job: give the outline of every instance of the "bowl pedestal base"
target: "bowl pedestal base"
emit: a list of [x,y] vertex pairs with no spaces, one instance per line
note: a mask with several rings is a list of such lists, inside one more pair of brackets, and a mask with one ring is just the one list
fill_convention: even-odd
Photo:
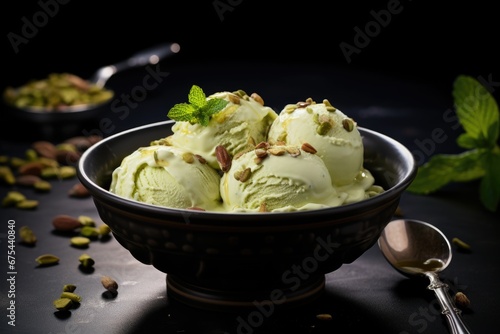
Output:
[[192,307],[210,310],[227,311],[233,311],[237,309],[255,309],[265,311],[274,310],[275,307],[284,308],[289,308],[301,306],[312,302],[316,300],[324,293],[325,283],[325,279],[324,275],[307,281],[302,281],[300,285],[292,289],[288,287],[269,286],[267,287],[260,285],[256,288],[243,283],[240,289],[227,289],[206,287],[195,284],[173,275],[167,275],[166,279],[167,293],[168,297],[173,299],[181,303]]

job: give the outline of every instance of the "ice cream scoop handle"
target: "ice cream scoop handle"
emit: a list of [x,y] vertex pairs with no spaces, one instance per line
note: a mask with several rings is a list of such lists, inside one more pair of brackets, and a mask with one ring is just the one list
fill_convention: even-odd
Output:
[[433,273],[425,273],[430,280],[430,284],[427,289],[433,290],[440,304],[441,308],[442,314],[446,316],[446,319],[452,334],[471,334],[471,331],[467,327],[463,321],[461,314],[461,310],[456,307],[450,296],[448,292],[448,285],[440,281],[439,277],[436,273],[432,272]]

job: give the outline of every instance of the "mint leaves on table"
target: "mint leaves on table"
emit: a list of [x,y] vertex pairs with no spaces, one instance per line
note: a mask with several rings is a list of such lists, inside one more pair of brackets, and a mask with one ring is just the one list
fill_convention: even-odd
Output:
[[199,86],[193,85],[190,90],[188,97],[189,103],[182,103],[174,105],[167,114],[168,117],[176,121],[187,121],[193,124],[199,123],[204,126],[207,126],[212,115],[224,109],[228,103],[228,101],[218,98],[212,98],[207,100],[204,92]]
[[433,156],[424,164],[419,167],[415,180],[408,186],[408,191],[418,194],[431,194],[451,182],[465,182],[480,179],[479,193],[480,199],[485,208],[493,212],[497,210],[500,199],[500,149],[498,142],[500,129],[499,114],[499,108],[494,98],[490,93],[481,83],[471,76],[461,75],[454,82],[452,91],[457,117],[464,131],[457,139],[458,146],[465,149],[461,154],[437,154]]

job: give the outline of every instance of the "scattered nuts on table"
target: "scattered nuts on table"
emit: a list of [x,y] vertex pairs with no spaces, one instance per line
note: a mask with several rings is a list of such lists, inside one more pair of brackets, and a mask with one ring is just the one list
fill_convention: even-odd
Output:
[[81,236],[71,237],[70,242],[71,246],[73,246],[79,248],[83,248],[88,247],[91,241],[89,238]]
[[91,268],[95,263],[94,259],[91,258],[89,254],[83,253],[79,258],[79,262],[80,262],[82,267],[86,269]]
[[72,284],[65,284],[63,287],[63,292],[74,292],[76,289],[76,285]]
[[77,183],[69,190],[68,194],[70,197],[81,198],[85,198],[90,197],[90,193],[86,187],[82,184],[81,183]]
[[80,230],[80,235],[87,238],[91,239],[95,239],[99,237],[100,233],[98,228],[91,226],[82,226],[82,228]]
[[69,215],[61,214],[53,218],[52,223],[53,226],[56,230],[61,231],[72,231],[83,226],[81,222],[77,219]]
[[471,246],[465,242],[460,239],[456,237],[455,236],[452,240],[452,243],[458,247],[459,249],[469,251],[471,250]]
[[26,199],[16,203],[16,208],[24,210],[33,210],[37,208],[39,204],[39,201],[35,200],[32,200]]
[[331,314],[327,314],[325,313],[323,314],[317,314],[316,317],[318,320],[324,321],[328,321],[333,319],[332,318]]
[[91,217],[83,215],[79,215],[77,219],[81,222],[82,226],[90,226],[95,227],[96,225],[94,219]]
[[56,256],[52,254],[43,254],[36,258],[36,262],[38,262],[40,266],[48,266],[58,264],[60,259]]
[[67,298],[71,300],[75,303],[80,303],[82,299],[81,296],[73,292],[62,291],[60,298]]
[[72,284],[67,284],[63,286],[62,292],[59,298],[53,301],[54,307],[60,311],[67,311],[79,305],[82,299],[81,296],[73,292],[76,290],[76,285]]
[[21,226],[19,230],[19,233],[21,240],[24,244],[32,246],[36,244],[37,240],[37,238],[35,234],[30,227],[26,226]]
[[[36,209],[40,203],[36,200],[30,199],[17,189],[22,188],[31,189],[39,193],[49,193],[53,186],[49,181],[53,179],[61,180],[76,178],[76,165],[82,153],[103,138],[99,136],[76,136],[56,145],[48,141],[35,141],[25,152],[25,157],[0,155],[0,183],[13,187],[4,197],[1,203],[2,207],[14,207],[20,209]],[[106,237],[112,232],[105,223],[97,227],[93,217],[82,215],[76,217],[60,214],[54,217],[52,221],[53,228],[58,231],[73,232],[80,228],[80,236],[75,236],[70,239],[70,245],[79,248],[85,248],[91,242],[91,238]],[[67,311],[76,307],[82,300],[81,296],[74,293],[77,285],[71,284],[65,284],[59,298],[53,301],[54,307],[60,311]],[[20,226],[19,231],[20,243],[30,246],[35,246],[38,238],[29,226]],[[90,192],[79,182],[69,189],[68,196],[78,198],[85,198],[90,197]],[[53,254],[42,254],[34,260],[41,266],[50,266],[59,264],[60,258]],[[104,287],[115,295],[119,285],[108,276],[104,276],[101,281]],[[95,263],[94,259],[84,252],[79,258],[82,267],[87,269],[92,268]]]
[[67,298],[60,298],[53,301],[53,304],[56,309],[60,311],[66,311],[73,307],[73,302],[71,299]]
[[102,276],[101,278],[101,282],[104,288],[112,293],[116,293],[118,288],[118,285],[116,281],[115,280],[108,276]]
[[466,309],[470,307],[470,301],[466,295],[462,292],[457,292],[454,297],[454,300],[457,306],[462,309]]

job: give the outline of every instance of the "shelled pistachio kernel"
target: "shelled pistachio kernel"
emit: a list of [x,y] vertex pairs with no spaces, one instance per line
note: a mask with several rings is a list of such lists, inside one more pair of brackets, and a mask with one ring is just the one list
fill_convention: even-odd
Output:
[[30,148],[25,151],[25,156],[27,161],[33,161],[37,159],[38,157],[38,155],[34,149]]
[[110,234],[111,232],[111,231],[110,227],[106,224],[103,224],[98,227],[99,233],[102,236],[106,236]]
[[33,188],[37,191],[44,192],[48,192],[52,189],[52,185],[48,181],[44,180],[39,180],[41,181],[38,181],[33,184]]
[[95,263],[95,262],[90,256],[90,255],[84,253],[79,257],[79,261],[84,268],[88,268],[92,267]]
[[44,179],[52,179],[60,177],[60,174],[59,167],[47,166],[49,167],[46,167],[42,168],[41,173],[41,177]]
[[18,191],[9,191],[3,199],[2,201],[2,205],[5,206],[14,206],[18,203],[26,199],[25,195],[21,193]]
[[71,299],[67,298],[61,298],[54,300],[53,303],[56,309],[61,310],[59,311],[68,310],[73,306],[73,302]]
[[9,162],[10,166],[14,168],[18,168],[28,162],[24,159],[19,157],[11,157]]
[[59,169],[59,176],[63,179],[67,179],[75,177],[77,173],[76,172],[76,168],[73,166],[61,166]]
[[182,158],[185,162],[190,164],[194,162],[194,157],[193,153],[189,152],[186,152],[182,154]]
[[81,296],[73,292],[64,292],[64,290],[61,294],[60,298],[67,298],[71,300],[72,302],[76,303],[80,303],[82,299]]
[[471,246],[465,242],[460,239],[456,237],[455,236],[452,240],[452,243],[456,245],[459,248],[463,250],[467,250],[467,251],[471,250]]
[[40,263],[39,264],[39,265],[44,266],[54,265],[58,263],[59,263],[60,258],[52,254],[43,254],[36,258],[36,262]]
[[285,106],[284,111],[284,112],[289,113],[291,113],[295,111],[298,107],[296,104],[289,104]]
[[16,203],[16,208],[24,210],[30,210],[35,209],[38,207],[39,203],[37,200],[32,200],[26,199]]
[[317,134],[322,135],[322,136],[327,134],[332,128],[333,127],[331,123],[329,122],[321,122],[318,126],[316,130]]
[[347,118],[342,120],[342,124],[344,129],[349,132],[353,131],[355,127],[355,123],[351,118]]
[[67,284],[63,286],[63,292],[74,292],[76,289],[76,285],[72,284]]
[[9,166],[0,166],[0,179],[6,183],[6,184],[11,185],[15,184],[16,180],[14,174]]
[[80,230],[80,235],[84,237],[91,238],[96,238],[100,235],[99,231],[96,227],[90,226],[82,226],[82,228]]
[[83,215],[79,215],[77,219],[82,225],[83,226],[89,226],[94,227],[96,226],[95,223],[94,219],[91,217]]
[[35,245],[37,241],[37,237],[36,236],[30,227],[26,226],[22,226],[19,231],[19,233],[21,240],[24,244],[31,245]]
[[89,238],[81,236],[75,236],[77,237],[72,237],[70,240],[70,244],[75,247],[81,248],[86,247],[90,244],[91,240]]
[[335,112],[337,109],[333,106],[331,104],[329,101],[330,100],[325,99],[324,98],[323,103],[326,107],[327,111],[331,112]]
[[59,162],[56,160],[52,158],[49,158],[44,156],[40,156],[37,160],[36,162],[40,163],[43,167],[59,168],[60,166]]
[[66,151],[77,152],[78,150],[75,144],[71,143],[63,142],[65,143],[60,143],[56,145],[56,149],[60,151]]

